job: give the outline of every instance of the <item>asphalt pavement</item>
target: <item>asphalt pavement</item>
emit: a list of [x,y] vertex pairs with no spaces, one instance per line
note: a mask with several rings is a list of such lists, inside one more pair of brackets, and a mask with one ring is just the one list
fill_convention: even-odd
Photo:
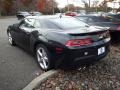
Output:
[[10,25],[19,21],[15,18],[7,18],[5,19],[0,19],[0,90],[19,90],[23,89],[26,85],[36,77],[36,73],[39,72],[40,72],[40,70],[35,61],[34,57],[32,56],[27,52],[26,52],[20,48],[16,46],[16,47],[11,46],[8,42],[7,33],[6,35],[7,27]]

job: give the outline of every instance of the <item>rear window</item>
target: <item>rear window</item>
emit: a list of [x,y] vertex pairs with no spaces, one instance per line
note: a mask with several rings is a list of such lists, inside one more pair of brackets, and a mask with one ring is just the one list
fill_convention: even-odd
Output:
[[56,25],[61,28],[64,29],[71,29],[83,27],[86,25],[87,25],[87,24],[83,22],[76,19],[77,18],[71,18],[73,17],[69,18],[68,17],[64,18],[50,19],[49,21],[55,25]]
[[109,22],[111,21],[103,17],[90,17],[96,22]]
[[87,16],[89,17],[77,17],[79,20],[86,21],[88,20],[92,22],[110,22],[110,20],[106,18],[102,17],[90,16],[91,17]]

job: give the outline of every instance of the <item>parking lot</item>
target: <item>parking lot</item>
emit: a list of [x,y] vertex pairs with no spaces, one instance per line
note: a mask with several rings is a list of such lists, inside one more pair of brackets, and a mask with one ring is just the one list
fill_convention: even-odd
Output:
[[5,18],[7,19],[3,18],[5,19],[0,19],[0,90],[20,90],[25,87],[28,83],[36,77],[36,73],[41,71],[38,70],[40,70],[36,63],[34,58],[29,54],[18,47],[12,47],[8,42],[8,40],[6,32],[8,25],[10,25],[16,22],[18,22],[16,18]]

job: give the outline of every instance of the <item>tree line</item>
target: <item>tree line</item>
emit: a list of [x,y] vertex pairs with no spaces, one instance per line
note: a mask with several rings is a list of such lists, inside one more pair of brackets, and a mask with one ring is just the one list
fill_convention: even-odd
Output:
[[19,11],[29,11],[27,12],[32,11],[39,11],[44,14],[51,14],[55,12],[59,12],[59,10],[57,6],[58,5],[55,0],[0,0],[0,15],[13,15],[17,13]]
[[[69,4],[64,7],[65,8],[59,9],[58,6],[58,2],[57,4],[56,0],[0,0],[0,15],[14,15],[19,11],[39,11],[44,14],[51,14],[55,13],[64,12],[68,11],[68,7],[69,9],[69,11],[74,11],[78,11],[82,9],[86,10],[86,12],[95,12],[102,11],[107,12],[113,9],[111,7],[110,9],[107,5],[107,2],[111,2],[115,0],[103,0],[103,2],[100,2],[102,3],[98,5],[99,1],[98,3],[98,0],[93,0],[91,4],[91,0],[81,0],[85,7],[84,8],[80,6],[74,6],[73,4]],[[117,10],[120,11],[120,8]],[[81,6],[81,3],[80,4]]]

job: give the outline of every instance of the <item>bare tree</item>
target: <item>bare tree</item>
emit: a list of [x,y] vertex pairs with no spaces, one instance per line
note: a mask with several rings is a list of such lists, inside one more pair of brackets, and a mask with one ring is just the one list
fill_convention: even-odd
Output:
[[88,3],[88,0],[82,0],[83,5],[84,4],[86,11],[86,12],[90,12],[90,0],[89,1]]
[[24,6],[28,7],[33,0],[21,0],[21,2]]
[[1,5],[4,12],[4,14],[9,15],[12,13],[13,5],[13,3],[14,5],[13,0],[3,0],[2,3],[2,5]]
[[99,1],[98,0],[94,0],[92,3],[91,7],[94,8],[95,12],[98,12],[98,5]]
[[99,2],[98,0],[94,0],[92,4],[92,7],[97,7]]
[[48,14],[54,14],[55,10],[56,7],[57,9],[57,2],[56,4],[55,0],[38,0],[37,5],[38,10],[43,13]]
[[106,12],[110,11],[107,9],[109,9],[107,5],[108,2],[113,2],[115,0],[103,0],[105,1],[101,2],[100,7],[101,10],[105,12]]
[[0,15],[1,17],[2,7],[2,0],[0,0]]

